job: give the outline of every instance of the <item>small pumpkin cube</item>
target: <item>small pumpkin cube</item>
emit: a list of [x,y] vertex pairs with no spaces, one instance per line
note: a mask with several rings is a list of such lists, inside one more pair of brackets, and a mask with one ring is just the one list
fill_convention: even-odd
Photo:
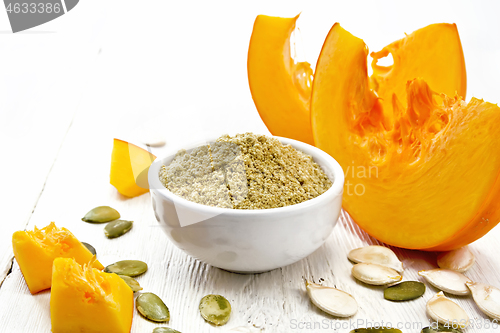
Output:
[[143,194],[149,192],[148,175],[149,167],[156,158],[156,156],[137,146],[122,140],[114,139],[112,154],[110,174],[110,182],[117,190],[121,194],[128,197],[135,197]]
[[134,305],[133,292],[123,279],[113,273],[106,273],[92,267],[94,260],[82,266],[73,259],[69,258],[56,258],[53,263],[52,284],[50,304],[52,333],[84,332],[101,333],[128,333],[131,329]]
[[[33,231],[18,231],[13,234],[12,241],[14,254],[22,272],[31,294],[33,294],[51,287],[52,269],[52,265],[55,258],[59,257],[74,258],[79,263],[87,263],[92,259],[93,255],[70,231],[64,228],[58,228],[54,222],[39,230],[36,226]],[[102,270],[104,268],[97,260],[93,262],[94,267]]]

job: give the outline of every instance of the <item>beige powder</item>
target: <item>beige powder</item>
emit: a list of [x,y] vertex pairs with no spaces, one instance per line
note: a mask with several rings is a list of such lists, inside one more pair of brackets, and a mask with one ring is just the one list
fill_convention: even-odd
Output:
[[332,184],[321,168],[313,161],[311,157],[295,149],[289,145],[283,145],[277,139],[245,132],[232,137],[224,135],[211,144],[194,149],[190,152],[182,151],[178,152],[173,161],[167,166],[163,166],[160,172],[160,178],[165,187],[175,194],[194,202],[219,207],[241,209],[263,209],[274,208],[292,205],[311,199],[323,193],[330,188]]

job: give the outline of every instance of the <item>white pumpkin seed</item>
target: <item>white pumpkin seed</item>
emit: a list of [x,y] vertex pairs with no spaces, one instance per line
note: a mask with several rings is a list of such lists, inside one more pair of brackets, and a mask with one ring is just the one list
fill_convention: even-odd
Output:
[[394,269],[376,264],[364,263],[360,263],[353,266],[352,270],[352,274],[354,277],[362,282],[372,285],[384,285],[392,283],[402,281],[402,276]]
[[144,293],[137,297],[136,302],[136,307],[139,313],[148,319],[157,322],[168,322],[170,318],[170,314],[168,308],[160,298],[156,295],[152,293]]
[[442,324],[456,325],[461,328],[466,328],[469,324],[469,318],[466,312],[457,304],[445,296],[443,292],[440,292],[437,294],[428,301],[426,306],[428,315],[434,320]]
[[200,302],[199,306],[199,310],[202,317],[207,321],[215,325],[222,325],[226,324],[230,317],[231,311],[231,305],[227,299],[220,295],[214,295],[210,294],[203,297]]
[[462,273],[466,271],[474,265],[475,261],[475,257],[469,249],[467,245],[459,249],[447,252],[444,252],[439,255],[437,259],[437,263],[440,268],[453,270]]
[[423,270],[418,272],[419,275],[424,277],[428,283],[437,288],[445,292],[455,295],[459,295],[461,296],[470,294],[470,290],[466,285],[467,282],[472,282],[469,278],[462,274],[458,272],[452,270],[444,269],[433,269],[431,270]]
[[368,246],[351,250],[348,255],[348,259],[355,263],[369,263],[376,264],[388,267],[393,269],[399,272],[399,273],[403,273],[403,264],[392,250],[386,247],[374,245]]
[[474,300],[477,305],[485,314],[494,319],[500,320],[500,289],[481,283],[471,283],[466,284],[470,290],[472,294]]
[[306,279],[306,290],[313,304],[325,312],[337,317],[350,317],[357,313],[358,305],[353,296],[345,292],[335,288],[323,286],[313,283]]

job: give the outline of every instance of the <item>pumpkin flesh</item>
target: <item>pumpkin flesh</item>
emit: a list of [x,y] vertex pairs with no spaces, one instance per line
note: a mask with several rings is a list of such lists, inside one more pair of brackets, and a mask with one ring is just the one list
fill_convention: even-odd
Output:
[[[406,83],[416,78],[422,78],[435,91],[451,96],[458,95],[465,99],[466,93],[466,74],[465,61],[461,43],[456,24],[432,24],[418,30],[388,45],[381,50],[370,54],[373,59],[372,64],[373,73],[370,79],[370,85],[380,98],[386,116],[393,120],[392,101],[394,95],[402,102],[407,101],[406,90]],[[378,65],[378,61],[390,54],[393,59],[393,64],[389,66]]]
[[72,259],[68,258],[57,258],[54,262],[53,268],[51,297],[50,304],[52,333],[82,332],[103,333],[113,332],[118,333],[126,333],[130,332],[133,314],[133,293],[130,287],[116,274],[102,272],[92,267],[92,263],[82,266]]
[[459,96],[451,98],[435,92],[421,79],[411,80],[406,86],[407,105],[403,104],[394,93],[390,112],[384,109],[385,104],[372,89],[367,72],[367,60],[368,50],[364,42],[335,24],[327,36],[317,64],[311,104],[312,126],[316,145],[334,157],[342,166],[346,175],[344,192],[343,207],[361,227],[371,235],[388,244],[405,248],[443,251],[461,247],[481,237],[500,221],[500,187],[498,178],[500,171],[500,129],[496,124],[500,123],[500,110],[498,106],[473,98],[467,105]]
[[[52,267],[54,259],[58,257],[74,258],[78,262],[83,264],[91,260],[93,255],[70,231],[65,228],[58,228],[53,222],[44,228],[38,229],[36,226],[33,231],[18,231],[13,234],[12,241],[14,254],[31,294],[34,294],[40,291],[51,288],[52,272]],[[102,269],[104,268],[97,260],[93,262],[95,268]]]
[[116,188],[118,192],[127,197],[135,197],[143,194],[149,192],[149,187],[147,178],[147,174],[149,167],[155,159],[156,156],[137,146],[122,140],[114,139],[110,173],[110,183]]

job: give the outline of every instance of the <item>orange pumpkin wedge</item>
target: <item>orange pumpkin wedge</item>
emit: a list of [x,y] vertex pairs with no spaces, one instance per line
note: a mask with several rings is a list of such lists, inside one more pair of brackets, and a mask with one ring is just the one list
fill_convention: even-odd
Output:
[[292,18],[284,18],[259,15],[255,21],[249,47],[247,65],[249,85],[254,102],[260,115],[270,132],[275,135],[294,139],[314,145],[311,129],[309,105],[311,92],[312,70],[308,62],[294,62],[291,56],[290,43],[290,37],[295,28],[296,21],[299,16]]
[[[58,228],[53,222],[44,228],[38,229],[36,226],[33,231],[18,231],[14,233],[12,238],[13,250],[15,256],[31,294],[34,294],[40,291],[51,288],[52,272],[52,267],[54,259],[60,257],[73,258],[79,263],[88,263],[92,258],[92,254],[70,231],[65,228]],[[97,260],[93,262],[95,268],[102,269],[104,268]]]
[[421,79],[411,80],[406,87],[407,102],[406,106],[393,95],[394,126],[389,126],[381,101],[371,89],[367,72],[367,48],[363,41],[335,24],[327,36],[317,64],[311,104],[312,128],[317,146],[333,156],[342,166],[346,175],[344,192],[343,207],[361,227],[371,235],[385,243],[403,248],[442,251],[456,249],[476,240],[485,234],[500,221],[500,111],[499,106],[473,98],[467,105],[460,97],[449,97],[435,92]]
[[115,274],[102,272],[92,267],[92,262],[81,266],[75,260],[68,258],[58,258],[54,261],[52,277],[52,285],[50,301],[52,333],[82,332],[105,333],[111,332],[118,333],[130,333],[133,315],[133,293],[131,289],[122,278]]
[[[466,93],[466,72],[464,56],[460,39],[456,25],[443,23],[429,25],[414,32],[407,36],[388,45],[378,52],[371,52],[373,74],[371,78],[371,87],[381,99],[386,116],[393,120],[392,99],[394,93],[400,101],[406,101],[406,82],[418,78],[424,79],[433,90],[451,96],[457,94],[465,99]],[[380,59],[385,57],[392,54],[393,62],[392,66],[381,66],[377,64]]]
[[147,177],[149,167],[155,159],[156,156],[141,148],[135,145],[119,139],[114,139],[111,163],[110,178],[110,182],[117,190],[121,194],[128,197],[135,197],[148,192],[149,188]]

